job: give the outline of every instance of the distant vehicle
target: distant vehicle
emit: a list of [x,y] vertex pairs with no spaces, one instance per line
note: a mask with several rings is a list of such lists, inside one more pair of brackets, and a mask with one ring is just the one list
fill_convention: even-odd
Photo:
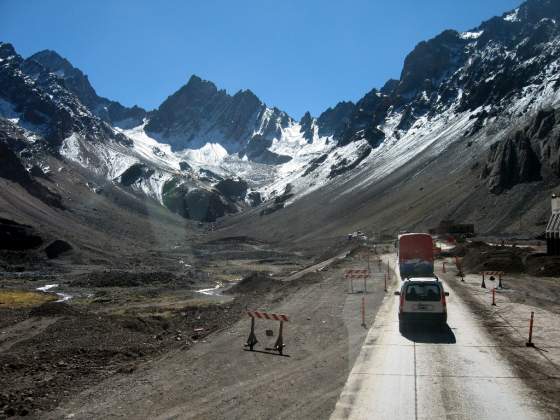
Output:
[[406,329],[407,324],[413,321],[430,321],[438,323],[440,325],[445,325],[447,321],[447,312],[446,297],[450,294],[444,291],[443,284],[435,277],[419,277],[406,280],[402,284],[400,291],[394,293],[400,296],[399,311],[399,321],[401,329]]
[[361,231],[354,231],[356,232],[350,233],[347,236],[348,240],[357,239],[366,240],[369,238]]
[[401,279],[416,277],[429,277],[433,276],[434,270],[433,239],[430,234],[420,233],[408,233],[399,235],[397,242],[397,249],[399,268]]

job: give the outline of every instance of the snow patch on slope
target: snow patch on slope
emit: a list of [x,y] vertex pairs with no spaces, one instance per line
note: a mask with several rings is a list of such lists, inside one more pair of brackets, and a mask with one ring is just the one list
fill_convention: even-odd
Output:
[[510,22],[516,22],[520,21],[519,16],[518,18],[519,8],[517,8],[512,12],[503,17],[504,20]]
[[110,142],[106,142],[86,141],[79,133],[72,133],[70,136],[64,139],[60,148],[60,154],[67,159],[76,163],[83,167],[88,169],[99,175],[113,180],[119,176],[132,165],[139,162],[140,160],[130,154],[126,147]]
[[472,40],[480,38],[480,37],[484,32],[482,29],[481,31],[473,32],[464,32],[460,33],[460,38],[467,40]]
[[133,150],[143,159],[154,164],[170,170],[179,170],[179,162],[180,160],[171,149],[170,145],[160,143],[145,133],[144,129],[146,122],[131,129],[116,129],[128,137],[133,141]]
[[211,166],[219,166],[229,155],[226,149],[218,143],[207,143],[199,149],[187,149],[177,154],[182,157],[189,163],[202,166],[206,165]]

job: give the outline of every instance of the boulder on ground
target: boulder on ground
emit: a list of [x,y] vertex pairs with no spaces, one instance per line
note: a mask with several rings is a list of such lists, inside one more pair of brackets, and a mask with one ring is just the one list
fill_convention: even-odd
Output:
[[48,258],[51,259],[57,258],[68,251],[72,250],[72,246],[67,242],[63,240],[55,240],[48,245],[45,249]]

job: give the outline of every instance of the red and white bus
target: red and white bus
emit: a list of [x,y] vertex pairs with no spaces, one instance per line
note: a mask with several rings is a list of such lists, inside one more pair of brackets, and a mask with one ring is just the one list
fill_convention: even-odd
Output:
[[400,274],[402,279],[414,277],[422,277],[433,276],[434,272],[433,239],[431,235],[424,233],[406,233],[398,236],[397,248]]

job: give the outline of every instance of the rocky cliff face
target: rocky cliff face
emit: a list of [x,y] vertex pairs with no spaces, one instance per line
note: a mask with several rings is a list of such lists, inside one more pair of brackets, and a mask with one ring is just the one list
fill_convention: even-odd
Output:
[[352,102],[340,102],[333,108],[329,108],[321,114],[317,120],[318,130],[319,136],[332,136],[336,138],[340,138],[345,130],[350,124],[350,118],[356,107]]
[[30,69],[10,44],[0,42],[0,99],[2,106],[0,116],[11,117],[32,133],[43,138],[57,151],[63,140],[75,132],[83,133],[87,138],[100,140],[111,139],[126,144],[130,144],[130,140],[114,131],[110,126],[99,119],[71,92],[66,87],[63,80],[38,63],[34,63],[32,76],[25,72]]
[[487,180],[488,187],[492,193],[500,193],[520,183],[536,181],[541,180],[541,164],[531,144],[530,139],[526,137],[522,131],[517,131],[514,136],[510,137],[503,141],[492,145],[486,165],[483,170],[482,174],[482,178]]
[[231,96],[223,90],[219,90],[212,82],[206,81],[196,76],[192,76],[186,85],[165,100],[158,109],[154,111],[145,129],[148,134],[162,141],[170,144],[176,150],[200,147],[207,143],[219,143],[230,152],[238,152],[244,149],[252,139],[256,137],[269,141],[276,137],[280,137],[280,130],[288,125],[292,120],[287,114],[275,108],[269,108],[256,97],[250,90],[242,90]]
[[[33,148],[37,154],[41,152],[37,148],[29,145],[21,129],[10,122],[0,118],[0,177],[17,184],[24,188],[28,193],[49,205],[58,208],[63,208],[60,196],[54,193],[35,179],[35,176],[45,176],[43,170],[38,166],[32,166],[33,156]],[[28,162],[24,162],[21,156],[25,156],[31,158]]]
[[560,178],[560,109],[546,109],[539,112],[525,127],[514,132],[503,140],[492,145],[480,177],[485,180],[491,192],[498,194],[518,184],[536,181],[545,180],[549,183],[557,183]]

